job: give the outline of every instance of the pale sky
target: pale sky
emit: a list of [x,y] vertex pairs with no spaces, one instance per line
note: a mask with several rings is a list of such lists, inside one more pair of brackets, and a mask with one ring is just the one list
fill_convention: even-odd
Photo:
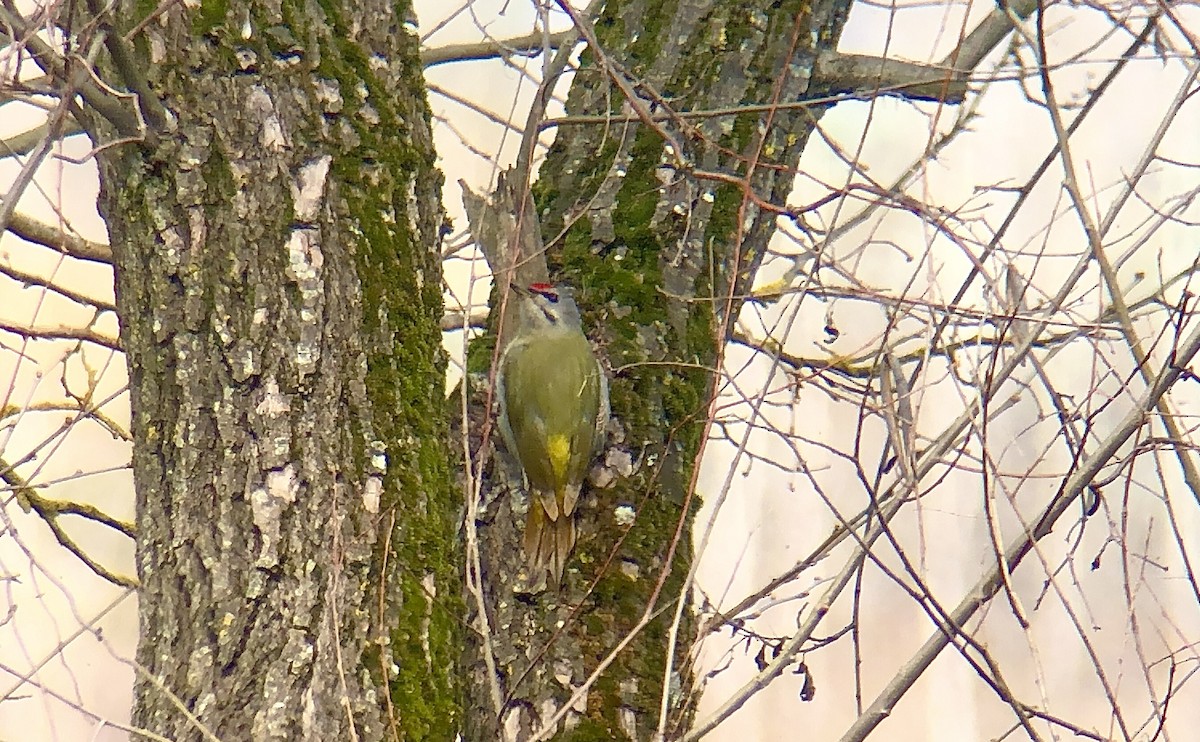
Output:
[[[1116,484],[1104,493],[1113,510],[1102,510],[1080,535],[1063,527],[1041,544],[1040,566],[1013,575],[1013,599],[1032,620],[1024,631],[1003,596],[984,612],[978,637],[1004,661],[1005,676],[1019,697],[1110,736],[1108,705],[1074,625],[1083,625],[1136,729],[1148,718],[1141,664],[1158,661],[1153,673],[1160,695],[1167,671],[1162,654],[1200,639],[1200,612],[1184,580],[1164,509],[1131,507],[1128,522],[1115,522],[1123,489]],[[0,531],[0,616],[12,605],[10,621],[0,621],[0,698],[0,737],[25,740],[125,740],[126,734],[97,720],[127,722],[138,615],[133,595],[98,579],[56,543],[47,529],[8,498]],[[707,502],[696,532],[708,545],[699,562],[700,590],[714,602],[728,607],[812,550],[836,522],[812,481],[845,513],[861,508],[861,488],[845,461],[804,440],[846,448],[855,436],[859,410],[830,400],[816,381],[803,385],[789,403],[785,377],[760,357],[734,347],[725,362],[748,398],[764,390],[784,404],[763,413],[787,438],[759,431],[749,436],[747,449],[780,467],[735,457],[735,446],[724,443],[707,448],[700,489]],[[970,217],[961,231],[985,243],[1031,172],[1055,142],[1050,117],[1025,98],[1039,87],[1000,83],[983,96],[967,128],[906,188],[909,195]],[[1186,204],[1180,220],[1150,229],[1153,218],[1196,187],[1200,147],[1200,106],[1188,100],[1169,123],[1157,161],[1105,236],[1106,250],[1125,259],[1118,274],[1136,301],[1195,260],[1197,209]],[[1074,163],[1096,221],[1104,220],[1197,60],[1160,60],[1146,53],[1115,82],[1091,120],[1071,139]],[[95,424],[61,433],[66,412],[21,415],[0,429],[0,449],[8,462],[37,447],[39,458],[18,469],[25,477],[52,485],[46,495],[92,503],[121,518],[133,518],[129,474],[107,470],[127,462],[130,448]],[[910,214],[895,210],[874,216],[822,248],[852,267],[865,288],[899,291],[945,303],[971,264],[963,250]],[[992,558],[992,525],[981,517],[979,477],[955,471],[894,527],[942,604],[954,606]],[[803,730],[806,740],[838,739],[855,714],[848,640],[805,657],[817,687],[813,702],[799,701],[802,677],[786,673],[705,739],[713,742],[779,739]],[[1013,717],[953,649],[946,649],[877,734],[885,740],[983,740],[1001,734]],[[838,104],[820,123],[825,134],[888,186],[954,125],[961,109],[881,100]],[[1014,512],[1028,513],[1054,491],[1066,461],[1044,420],[1047,406],[1014,382],[1012,407],[988,428],[990,450],[1005,472],[1034,472],[1023,488],[992,496],[1012,499],[995,526],[1006,541],[1020,531]],[[1054,169],[1036,190],[1002,245],[1031,288],[1029,306],[1056,292],[1087,244]],[[799,356],[855,355],[880,344],[885,321],[876,306],[850,301],[820,302],[810,299],[746,311],[742,325],[751,334],[770,327]],[[430,94],[446,204],[460,238],[465,226],[457,180],[485,191],[514,153],[518,137],[443,96]],[[123,360],[107,350],[68,355],[73,346],[39,342],[22,348],[0,335],[0,378],[9,380],[6,404],[31,406],[61,398],[64,374],[73,391],[94,376],[101,397],[125,385]],[[921,3],[906,11],[856,4],[839,49],[923,61],[942,58],[958,38],[964,8]],[[877,569],[868,569],[860,594],[865,704],[931,634],[929,620]],[[1053,72],[1060,103],[1078,105],[1132,40],[1098,11],[1059,6],[1048,15],[1050,63],[1071,62]],[[56,160],[46,164],[20,204],[20,211],[53,223],[56,203],[80,235],[103,241],[93,167]],[[469,62],[430,69],[429,82],[521,124],[536,84],[500,62]],[[422,33],[431,47],[479,39],[480,27],[498,38],[531,31],[529,3],[477,2],[439,29],[446,3],[418,2]],[[64,260],[6,235],[0,238],[0,260],[112,302],[111,276],[105,269]],[[837,553],[783,591],[753,627],[765,635],[788,635],[842,563]],[[93,318],[56,297],[0,278],[0,319],[49,325],[86,323]],[[727,631],[704,651],[703,669],[724,668],[710,679],[698,716],[709,714],[756,673],[753,653],[726,652]],[[804,156],[791,204],[813,202],[853,177],[837,151],[815,137]],[[1087,389],[1108,383],[1100,356],[1121,374],[1133,373],[1128,354],[1115,347],[1073,347],[1055,358],[1053,371]],[[932,434],[970,403],[945,366],[917,394],[918,431]],[[1194,543],[1196,503],[1168,464],[1160,482],[1146,466],[1126,497],[1175,505],[1175,516]],[[130,543],[75,521],[68,527],[93,556],[115,571],[133,574]],[[446,266],[451,297],[480,304],[488,296],[483,266],[459,261]],[[1200,702],[1187,683],[1170,708],[1175,739],[1200,722]],[[1108,301],[1093,270],[1074,308],[1082,322],[1096,318]],[[1116,530],[1149,556],[1137,578],[1126,576],[1116,547],[1105,543]],[[783,257],[764,267],[761,284],[790,274],[798,249],[782,235],[775,243]],[[34,115],[9,104],[0,117],[0,137],[24,130]],[[862,207],[830,204],[813,218],[841,225]],[[860,433],[865,449],[879,451],[888,434],[875,418]],[[827,636],[850,620],[851,605],[842,598],[819,636]],[[1176,684],[1199,666],[1194,649],[1177,655]],[[1045,572],[1065,564],[1062,593],[1044,592]],[[1132,403],[1119,397],[1097,423],[1114,425]],[[1194,5],[1173,10],[1193,36],[1200,27]],[[1172,399],[1185,414],[1198,402],[1193,383]],[[127,429],[127,398],[119,397],[105,412]],[[1127,621],[1127,604],[1138,606],[1141,644],[1132,640]],[[0,159],[0,185],[12,182],[20,163]],[[996,5],[977,1],[968,15],[968,29]],[[997,301],[980,288],[964,302],[981,309]],[[116,318],[108,311],[92,327],[114,336]],[[63,153],[81,158],[88,146],[76,136]],[[449,333],[446,347],[461,358],[462,333]],[[1024,367],[1017,380],[1035,386],[1034,370]],[[832,344],[823,329],[831,320],[841,333]],[[1138,330],[1151,337],[1159,326],[1147,319]],[[1079,565],[1065,559],[1076,537]],[[1092,571],[1085,560],[1103,554],[1102,567]],[[735,440],[747,430],[735,422],[728,429]],[[1004,266],[993,260],[990,275],[1004,276]],[[535,78],[542,62],[523,60]],[[1187,48],[1177,30],[1166,41]],[[910,344],[923,342],[918,321]],[[745,403],[725,414],[748,415]]]

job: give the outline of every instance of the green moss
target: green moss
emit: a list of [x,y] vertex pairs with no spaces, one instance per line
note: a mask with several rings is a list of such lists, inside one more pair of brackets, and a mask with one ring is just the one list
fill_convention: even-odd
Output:
[[[421,92],[410,90],[421,103],[412,111],[399,107],[406,96],[395,96],[373,73],[361,49],[350,42],[331,3],[324,2],[327,19],[335,29],[336,53],[322,55],[317,76],[338,81],[344,102],[343,119],[355,128],[353,141],[336,152],[330,171],[353,219],[346,233],[355,236],[362,290],[364,338],[390,337],[391,343],[368,351],[366,386],[376,414],[371,427],[386,444],[390,466],[382,508],[399,514],[392,534],[380,540],[392,549],[387,562],[400,570],[393,583],[400,593],[392,596],[397,621],[391,635],[394,656],[401,667],[390,683],[402,739],[453,739],[458,730],[459,688],[454,669],[462,649],[459,619],[458,551],[455,536],[458,500],[448,462],[448,414],[444,400],[445,359],[439,326],[442,311],[440,256],[429,242],[431,234],[415,235],[407,230],[414,181],[418,199],[440,189],[441,179],[433,167],[432,153],[418,144],[430,117]],[[421,579],[429,573],[435,577],[438,600],[431,611]],[[426,631],[433,673],[423,658]],[[401,56],[415,64],[416,50],[411,47]],[[368,105],[379,121],[359,114]]]
[[470,339],[468,344],[466,358],[467,373],[478,374],[487,374],[491,368],[495,352],[496,339],[494,335],[489,334]]
[[212,33],[219,27],[224,24],[229,7],[228,0],[203,0],[198,8],[192,15],[193,20],[192,24],[193,30],[199,37]]
[[[580,192],[590,193],[596,190],[602,182],[618,150],[618,142],[608,138],[595,156],[582,163],[562,163],[563,151],[554,150],[558,160],[552,168],[543,168],[543,175],[534,183],[532,190],[535,200],[550,217],[542,220],[542,234],[549,248],[556,248],[555,243],[551,242],[566,226],[562,220],[564,214],[575,205]],[[570,182],[568,189],[560,190],[557,185],[561,179]],[[552,253],[547,256],[554,273],[556,255]],[[587,244],[585,240],[583,252],[587,253]],[[573,227],[570,231],[579,234]],[[554,177],[551,173],[557,173],[559,177]]]
[[[610,137],[598,153],[587,133],[561,132],[546,160],[537,193],[547,239],[566,231],[547,255],[552,277],[578,285],[586,324],[619,374],[611,380],[611,405],[643,465],[630,479],[596,495],[605,514],[589,525],[595,531],[579,545],[580,565],[605,565],[612,544],[621,541],[620,555],[643,570],[636,581],[616,570],[598,580],[580,628],[585,656],[603,656],[643,611],[681,517],[689,518],[700,503],[696,497],[684,504],[712,389],[718,329],[710,298],[732,284],[731,267],[750,268],[762,247],[755,242],[771,229],[764,217],[744,236],[740,217],[744,196],[740,187],[707,183],[714,201],[701,235],[690,232],[696,225],[662,212],[659,169],[664,164],[662,135],[636,124],[632,141]],[[714,4],[697,37],[679,43],[687,48],[715,52],[688,55],[670,79],[654,81],[676,111],[713,106],[716,80],[732,60],[722,52],[749,50],[756,55],[743,71],[746,101],[766,101],[779,74],[781,39],[787,39],[797,18],[811,12],[803,0],[787,0],[759,10],[734,4]],[[652,622],[597,684],[584,724],[561,739],[610,739],[619,734],[613,678],[641,678],[635,709],[652,715],[660,697],[668,617]],[[661,54],[661,33],[679,9],[674,1],[646,10],[637,40],[623,38],[627,2],[608,2],[596,28],[602,45],[635,77]],[[677,130],[676,140],[696,149],[685,156],[716,155],[704,165],[735,175],[746,171],[742,158],[759,139],[761,114],[697,122],[709,139],[700,142]],[[810,112],[779,111],[773,119],[753,185],[763,198],[781,198],[779,190],[790,185],[771,165],[793,163],[811,124]],[[582,210],[612,170],[618,140],[630,150],[612,211],[612,238]],[[663,289],[663,267],[676,256],[685,234],[712,253],[686,256],[698,266],[692,285],[676,289],[701,301],[673,300]],[[679,595],[690,556],[689,530],[685,527],[662,595]],[[612,111],[622,101],[573,90],[568,112],[590,116]],[[606,515],[617,504],[637,507],[637,519],[627,534]],[[799,46],[807,51],[812,40],[803,36]],[[562,221],[564,213],[578,217],[569,224]],[[739,84],[727,75],[722,85]]]
[[658,203],[660,186],[655,171],[662,159],[663,141],[657,132],[640,129],[631,152],[632,158],[623,181],[614,217],[618,238],[638,247],[640,253],[652,258],[657,265],[657,253],[650,253],[659,246],[653,236],[651,221]]

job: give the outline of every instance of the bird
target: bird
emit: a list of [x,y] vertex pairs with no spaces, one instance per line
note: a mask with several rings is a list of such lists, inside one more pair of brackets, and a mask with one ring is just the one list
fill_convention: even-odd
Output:
[[568,288],[546,283],[533,283],[525,287],[512,285],[518,303],[515,326],[499,361],[496,381],[501,435],[510,454],[520,463],[529,492],[523,546],[532,579],[547,573],[560,585],[568,558],[576,542],[575,510],[591,461],[602,448],[609,412],[607,379],[584,331],[580,312]]

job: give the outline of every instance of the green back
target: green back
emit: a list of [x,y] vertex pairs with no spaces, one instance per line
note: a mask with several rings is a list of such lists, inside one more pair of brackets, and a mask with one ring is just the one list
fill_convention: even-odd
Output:
[[[520,460],[532,487],[538,490],[560,492],[568,483],[580,483],[586,474],[592,450],[600,398],[599,368],[586,337],[578,331],[540,333],[536,341],[515,345],[505,354],[505,406]],[[569,441],[570,453],[563,481],[558,481],[546,454],[549,439],[561,435]]]

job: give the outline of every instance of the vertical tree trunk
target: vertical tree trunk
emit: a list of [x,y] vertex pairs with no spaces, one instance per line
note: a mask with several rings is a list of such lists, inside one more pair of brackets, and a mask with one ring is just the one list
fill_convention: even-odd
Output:
[[[568,116],[598,116],[603,123],[561,126],[535,189],[552,278],[576,286],[587,327],[614,369],[611,404],[618,423],[611,450],[631,466],[614,465],[616,484],[584,490],[577,547],[564,589],[530,596],[514,594],[523,564],[519,550],[520,498],[497,499],[481,520],[482,564],[489,588],[492,648],[506,703],[499,715],[488,703],[486,662],[478,655],[471,681],[471,739],[495,738],[498,725],[512,740],[546,723],[636,626],[641,630],[557,728],[569,739],[647,739],[657,729],[665,680],[670,683],[668,733],[687,727],[689,702],[686,650],[694,637],[685,619],[671,673],[667,672],[669,632],[690,562],[690,514],[698,502],[688,494],[726,328],[762,259],[778,213],[758,207],[753,197],[781,205],[792,188],[797,161],[822,108],[774,110],[661,122],[654,130],[641,123],[612,75],[621,76],[647,113],[686,112],[792,102],[820,93],[810,84],[818,51],[835,49],[849,3],[626,0],[606,3],[595,28],[605,60],[593,48],[585,51],[567,105]],[[696,177],[699,170],[720,174],[722,179]]]
[[[134,723],[172,739],[199,739],[203,729],[223,740],[372,740],[386,736],[452,740],[458,723],[455,510],[445,443],[444,364],[440,341],[439,189],[413,30],[404,17],[407,3],[174,4],[136,36],[131,62],[165,110],[161,121],[151,119],[146,142],[103,150],[101,198],[117,265],[118,303],[131,377],[138,515],[141,631]],[[153,8],[128,4],[113,33],[123,34]],[[91,119],[92,135],[105,142],[103,122]],[[118,59],[111,71],[129,76]]]

